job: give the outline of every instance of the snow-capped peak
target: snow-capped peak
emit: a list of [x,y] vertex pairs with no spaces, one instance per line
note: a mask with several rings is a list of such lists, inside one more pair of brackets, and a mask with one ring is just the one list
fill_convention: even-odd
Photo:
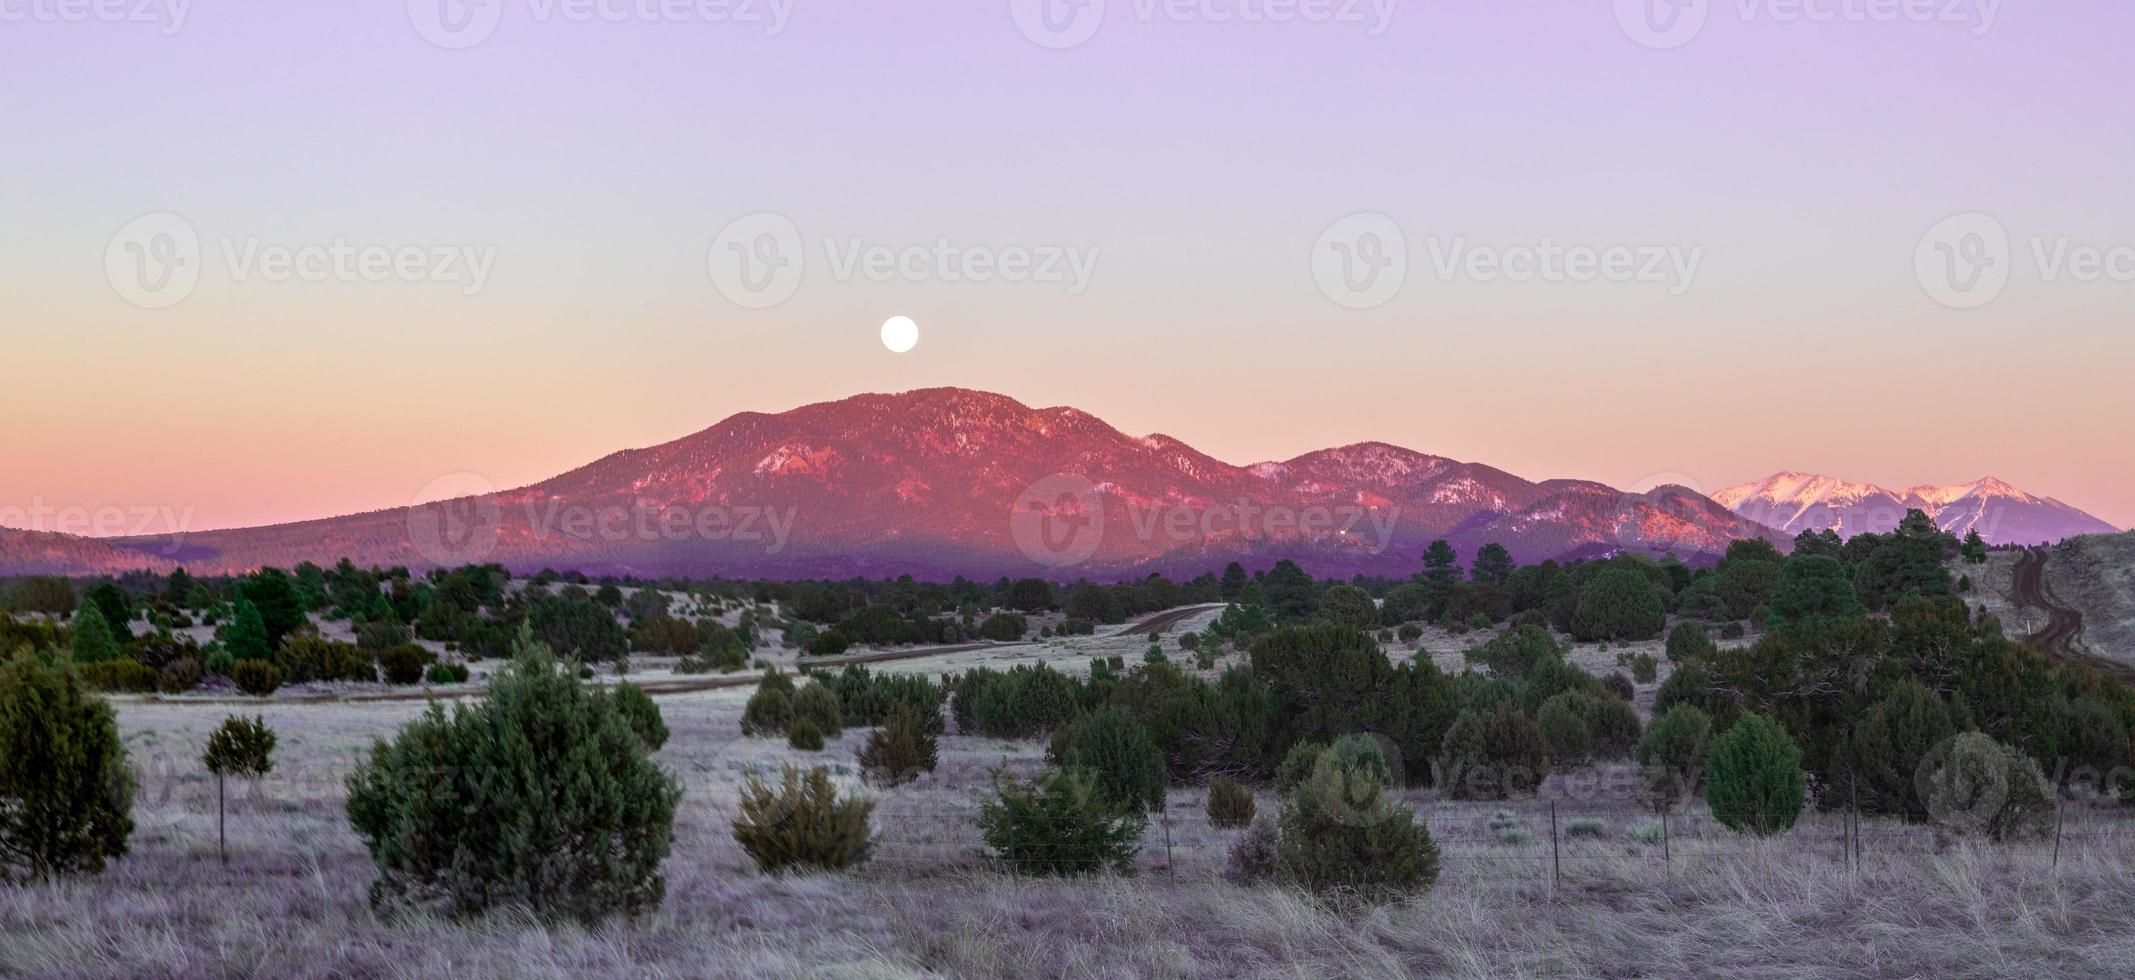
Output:
[[1712,499],[1738,512],[1747,501],[1770,507],[1788,505],[1805,508],[1816,505],[1851,504],[1875,495],[1898,496],[1874,484],[1856,483],[1818,474],[1808,474],[1785,471],[1759,481],[1722,489],[1712,495]]
[[1963,484],[1938,486],[1928,485],[1912,487],[1906,491],[1906,498],[1940,508],[1970,496],[2006,499],[2023,502],[2035,502],[2039,499],[1991,476]]

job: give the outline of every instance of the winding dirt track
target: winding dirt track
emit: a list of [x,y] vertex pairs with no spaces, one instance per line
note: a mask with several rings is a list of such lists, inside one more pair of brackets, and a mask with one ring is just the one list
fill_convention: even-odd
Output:
[[2082,665],[2125,682],[2135,683],[2135,667],[2091,654],[2082,646],[2083,620],[2079,612],[2060,605],[2046,581],[2045,570],[2050,554],[2045,548],[2026,549],[2015,565],[2011,599],[2018,608],[2040,608],[2048,614],[2048,622],[2042,629],[2024,638],[2024,642],[2051,658]]
[[[434,699],[451,700],[480,696],[485,690],[476,684],[449,688],[427,688],[320,694],[286,698],[276,702],[266,702],[253,698],[212,698],[147,696],[144,700],[186,704],[233,704],[256,705],[267,703],[294,704],[390,702],[420,702]],[[850,665],[906,660],[1015,645],[1011,643],[985,642],[888,651],[837,657],[805,658],[796,666],[812,668],[840,668]],[[743,670],[729,674],[632,682],[650,695],[690,693],[725,688],[755,686],[761,679],[760,672]]]
[[1122,629],[1120,635],[1145,635],[1151,633],[1163,633],[1180,623],[1200,613],[1215,609],[1221,609],[1221,605],[1199,605],[1180,608],[1152,615]]
[[[326,694],[287,698],[273,703],[296,704],[388,702],[419,702],[433,699],[452,700],[478,696],[485,692],[480,686],[470,686],[440,689],[430,688]],[[846,666],[900,661],[1018,645],[1014,642],[986,642],[894,650],[833,657],[804,658],[798,666],[812,668],[841,668]],[[674,695],[726,688],[755,686],[760,680],[760,673],[746,670],[717,676],[690,677],[634,682],[649,695]],[[1191,606],[1158,613],[1123,628],[1119,635],[1162,633],[1196,614],[1221,607],[1213,605]],[[184,704],[231,704],[256,705],[267,703],[253,698],[165,698],[151,695],[142,699]]]

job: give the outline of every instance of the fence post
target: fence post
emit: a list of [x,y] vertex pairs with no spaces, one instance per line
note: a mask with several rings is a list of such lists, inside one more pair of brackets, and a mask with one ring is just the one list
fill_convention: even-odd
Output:
[[1171,823],[1167,804],[1161,811],[1161,816],[1165,839],[1166,867],[1168,880],[1174,883],[1176,879],[1172,840]]
[[2052,866],[2057,869],[2058,865],[2058,859],[2061,847],[2063,816],[2066,804],[2057,797],[2056,804]]
[[1561,863],[1556,800],[1551,800],[1550,805],[1550,824],[1552,840],[1552,891],[1561,885]]
[[1670,838],[1669,813],[1668,809],[1662,809],[1660,813],[1663,842],[1664,866],[1664,872],[1672,882],[1672,859]]

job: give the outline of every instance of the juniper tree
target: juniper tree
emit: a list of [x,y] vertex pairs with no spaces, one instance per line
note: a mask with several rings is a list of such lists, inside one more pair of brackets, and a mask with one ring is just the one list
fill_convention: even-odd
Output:
[[348,816],[380,871],[370,897],[380,909],[425,908],[459,919],[504,906],[522,907],[539,919],[590,923],[615,913],[636,914],[659,906],[666,886],[658,868],[670,851],[681,784],[652,761],[644,742],[611,693],[584,684],[573,664],[558,664],[546,646],[526,643],[512,663],[491,678],[486,699],[447,711],[437,702],[389,742],[375,742],[370,756],[349,779]]
[[232,775],[255,779],[265,776],[272,769],[272,755],[278,736],[258,717],[248,720],[232,715],[209,737],[202,761],[204,765],[217,778],[218,816],[218,850],[221,861],[227,863],[225,820],[225,779]]
[[0,879],[34,879],[101,871],[108,859],[125,855],[133,825],[131,813],[134,784],[110,705],[87,691],[73,668],[25,653],[0,662]]

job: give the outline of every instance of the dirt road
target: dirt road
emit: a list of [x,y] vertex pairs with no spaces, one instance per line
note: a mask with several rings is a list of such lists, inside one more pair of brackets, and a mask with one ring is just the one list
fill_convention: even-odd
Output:
[[2091,654],[2082,644],[2083,620],[2079,612],[2060,605],[2047,582],[2045,572],[2051,553],[2042,547],[2025,550],[2014,568],[2011,601],[2019,608],[2039,608],[2048,614],[2048,622],[2042,629],[2023,638],[2024,642],[2051,658],[2086,666],[2124,682],[2135,683],[2135,667]]
[[1120,635],[1146,635],[1152,633],[1162,634],[1178,624],[1201,613],[1224,608],[1220,605],[1200,605],[1171,610],[1149,616],[1122,629]]
[[[291,704],[382,702],[419,702],[433,699],[454,700],[482,695],[485,689],[477,684],[440,688],[427,687],[294,696],[281,699],[276,703]],[[816,669],[838,669],[848,666],[902,661],[1018,645],[1018,643],[984,642],[896,649],[823,658],[803,657],[797,666]],[[746,670],[728,674],[678,677],[632,682],[651,695],[675,695],[727,688],[755,686],[760,679],[760,671]],[[1195,615],[1222,606],[1206,605],[1174,609],[1152,615],[1123,628],[1120,635],[1141,635],[1164,632]],[[179,696],[166,698],[150,694],[143,699],[186,704],[261,704],[258,699],[243,697],[206,698]]]

